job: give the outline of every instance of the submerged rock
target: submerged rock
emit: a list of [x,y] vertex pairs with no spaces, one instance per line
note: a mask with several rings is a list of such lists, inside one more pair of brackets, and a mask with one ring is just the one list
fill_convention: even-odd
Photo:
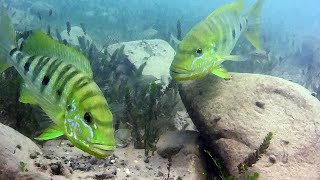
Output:
[[110,55],[117,49],[123,46],[125,46],[124,50],[124,54],[127,55],[129,60],[138,68],[144,63],[146,62],[146,65],[142,73],[144,75],[151,75],[155,77],[160,81],[161,81],[165,84],[168,84],[170,76],[170,66],[175,54],[174,50],[166,41],[158,39],[152,40],[143,40],[127,42],[119,43],[108,46],[107,50]]
[[201,146],[201,143],[199,139],[199,133],[195,131],[184,130],[182,131],[170,131],[160,136],[159,140],[157,144],[157,153],[161,156],[165,158],[171,159],[171,164],[170,168],[171,170],[170,174],[175,174],[183,177],[181,179],[204,179],[203,172],[205,172],[204,166],[203,166],[202,162],[205,162],[201,158],[201,148],[198,146]]
[[33,167],[29,164],[31,164],[30,154],[37,152],[41,152],[38,146],[28,138],[24,136],[15,130],[11,128],[0,123],[0,140],[1,138],[0,145],[0,179],[15,179],[18,173],[22,171],[30,171]]
[[283,79],[264,75],[246,74],[234,73],[232,80],[226,80],[210,75],[200,80],[183,82],[180,87],[180,94],[189,114],[200,133],[204,138],[214,152],[220,156],[225,163],[226,167],[233,175],[238,176],[238,172],[237,165],[243,161],[249,154],[259,147],[268,132],[274,133],[270,146],[267,151],[256,164],[249,168],[249,172],[259,172],[261,179],[320,179],[320,143],[319,139],[320,123],[320,103],[315,97],[311,96],[308,90],[299,85]]

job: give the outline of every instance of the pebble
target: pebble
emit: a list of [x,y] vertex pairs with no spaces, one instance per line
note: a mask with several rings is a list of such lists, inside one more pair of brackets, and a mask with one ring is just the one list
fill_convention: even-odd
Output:
[[33,159],[37,158],[38,154],[35,152],[34,152],[30,154],[30,158]]
[[270,155],[269,157],[269,161],[274,164],[275,162],[276,164],[276,156],[274,155]]
[[254,104],[256,104],[256,106],[262,109],[264,109],[265,103],[260,101],[258,101]]
[[97,160],[98,162],[97,158],[93,157],[91,157],[88,161],[89,163],[93,165],[97,164]]
[[157,176],[158,177],[165,175],[160,171],[158,171]]

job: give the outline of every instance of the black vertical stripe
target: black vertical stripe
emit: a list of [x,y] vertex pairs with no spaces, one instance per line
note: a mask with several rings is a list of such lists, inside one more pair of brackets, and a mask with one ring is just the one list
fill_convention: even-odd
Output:
[[67,98],[67,104],[71,103],[68,101],[72,99],[70,99],[77,91],[81,91],[81,89],[92,82],[87,76],[84,76],[82,77],[75,82],[70,92],[70,93]]
[[37,64],[34,69],[32,73],[33,73],[32,77],[32,81],[36,81],[35,80],[38,76],[43,67],[48,63],[50,58],[42,56],[37,63]]
[[[62,63],[62,61],[57,59],[53,60],[53,61],[50,66],[47,70],[45,74],[45,75],[49,80],[50,82],[51,77],[52,79],[53,74],[58,68]],[[42,86],[40,91],[43,92],[45,88],[45,86]]]
[[80,104],[84,103],[82,102],[89,98],[91,98],[95,96],[101,96],[99,92],[96,90],[95,91],[91,90],[87,92],[85,93],[87,94],[82,95],[82,96],[79,100],[79,104]]
[[37,56],[35,55],[32,56],[31,55],[25,63],[24,66],[25,73],[27,73],[28,72],[31,65],[34,60]]
[[19,51],[18,50],[15,54],[16,59],[15,57],[17,64],[20,64],[22,59],[25,57],[23,53]]
[[62,67],[61,71],[60,71],[58,76],[53,86],[53,88],[57,89],[57,93],[59,99],[62,94],[62,90],[60,89],[59,89],[58,85],[62,78],[72,67],[72,65],[71,64],[67,64],[69,65],[64,65],[66,66]]
[[236,36],[235,29],[232,30],[232,36],[234,40]]
[[13,48],[9,53],[10,56],[14,56],[13,55],[18,49],[17,48]]
[[78,70],[75,70],[73,71],[67,75],[66,74],[66,78],[65,76],[61,84],[58,89],[63,93],[63,92],[65,89],[66,84],[75,76],[80,73]]

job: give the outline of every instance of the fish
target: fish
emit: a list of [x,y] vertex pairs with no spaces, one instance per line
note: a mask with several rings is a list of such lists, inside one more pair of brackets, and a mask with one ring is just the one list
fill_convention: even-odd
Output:
[[68,21],[66,23],[67,29],[67,33],[70,37],[71,25],[69,21]]
[[236,44],[241,34],[244,35],[257,50],[262,50],[259,38],[260,34],[260,16],[262,7],[264,0],[258,0],[252,5],[247,13],[243,15],[244,0],[239,0],[220,7],[214,11],[206,18],[193,27],[186,35],[180,43],[170,67],[170,74],[172,78],[177,81],[191,80],[200,79],[211,73],[222,78],[231,78],[231,76],[222,65],[223,62],[228,60],[235,61],[242,61],[249,58],[243,58],[243,55],[230,55]]
[[50,36],[51,36],[51,28],[49,24],[47,26],[47,35]]
[[49,9],[48,15],[51,16],[53,11],[51,10],[53,9]]
[[56,27],[56,37],[59,42],[62,42],[62,38],[58,29]]
[[86,31],[85,24],[84,23],[80,23],[80,26],[86,36]]
[[42,19],[42,17],[40,13],[41,12],[37,12],[37,16],[41,22]]
[[89,60],[81,53],[77,50],[60,43],[40,31],[33,31],[26,40],[22,49],[16,48],[16,37],[14,29],[6,9],[0,6],[0,73],[9,67],[13,66],[21,76],[24,81],[21,88],[19,100],[21,102],[39,106],[50,119],[50,125],[35,139],[40,140],[47,140],[56,138],[65,135],[71,143],[80,149],[98,158],[104,158],[111,155],[115,148],[113,121],[113,116],[106,99],[98,86],[93,79],[93,74]]

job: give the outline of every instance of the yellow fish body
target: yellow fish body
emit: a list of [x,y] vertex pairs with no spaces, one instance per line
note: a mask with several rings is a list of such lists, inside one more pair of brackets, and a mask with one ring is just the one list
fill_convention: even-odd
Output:
[[0,7],[0,68],[1,72],[11,65],[19,72],[24,81],[19,100],[24,103],[34,104],[40,106],[45,113],[51,118],[52,124],[36,139],[41,140],[46,140],[55,138],[64,135],[78,148],[99,158],[103,158],[111,155],[115,148],[113,121],[112,113],[109,109],[108,104],[103,94],[97,85],[93,80],[90,63],[83,54],[74,49],[61,44],[40,32],[33,32],[26,41],[22,50],[18,49],[15,44],[15,33],[5,7]]
[[262,50],[259,39],[259,34],[260,14],[263,2],[263,0],[257,0],[255,4],[252,6],[247,14],[242,15],[244,0],[240,0],[238,1],[224,5],[213,12],[205,19],[190,30],[178,46],[177,52],[170,68],[170,72],[173,79],[178,80],[189,80],[202,78],[209,73],[212,73],[223,78],[229,78],[231,77],[222,66],[221,63],[226,60],[239,61],[243,61],[242,56],[235,56],[230,54],[239,38],[243,34],[252,44],[257,50]]

